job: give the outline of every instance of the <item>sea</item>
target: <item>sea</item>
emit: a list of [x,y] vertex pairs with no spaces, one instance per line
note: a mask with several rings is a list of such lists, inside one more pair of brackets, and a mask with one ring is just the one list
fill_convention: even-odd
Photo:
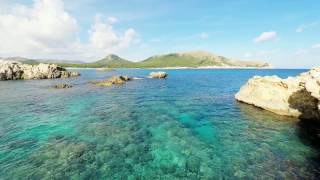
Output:
[[[308,70],[288,69],[176,69],[164,70],[170,75],[165,79],[154,79],[146,78],[150,72],[158,70],[144,69],[117,69],[107,72],[103,72],[92,69],[71,69],[81,73],[80,77],[67,79],[0,81],[0,179],[128,179],[132,180],[137,179],[240,179],[316,179],[320,177],[319,140],[311,134],[313,126],[294,118],[279,116],[264,110],[235,101],[234,96],[250,77],[256,76],[276,75],[283,78],[296,75]],[[123,85],[117,85],[110,87],[99,87],[87,82],[91,80],[102,80],[115,75],[126,75],[143,79],[130,81]],[[73,89],[56,89],[52,87],[59,83],[73,84]]]

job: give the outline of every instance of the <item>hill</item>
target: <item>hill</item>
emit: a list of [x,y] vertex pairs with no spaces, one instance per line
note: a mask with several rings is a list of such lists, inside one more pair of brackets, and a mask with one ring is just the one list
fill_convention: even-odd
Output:
[[106,66],[111,68],[120,67],[129,67],[134,65],[135,63],[124,59],[119,57],[119,56],[112,54],[105,57],[105,58],[98,61],[94,62],[94,64],[99,64],[103,66]]
[[[258,68],[267,67],[271,67],[271,65],[267,63],[252,61],[242,61],[236,60],[213,54],[208,52],[200,51],[191,51],[193,52],[178,53],[174,53],[154,56],[150,57],[145,60],[138,62],[134,62],[126,60],[118,56],[113,54],[109,55],[102,59],[91,63],[74,62],[60,61],[42,61],[40,62],[55,63],[65,67],[93,68],[154,68],[177,67],[188,67],[192,68],[201,67],[254,67]],[[39,63],[39,60],[34,60],[21,58],[17,60],[27,63]]]
[[144,67],[267,67],[271,66],[267,63],[265,63],[250,61],[252,62],[246,61],[239,61],[220,56],[210,53],[202,51],[193,51],[195,52],[178,53],[166,54],[168,55],[154,56],[149,58],[141,62],[140,65]]

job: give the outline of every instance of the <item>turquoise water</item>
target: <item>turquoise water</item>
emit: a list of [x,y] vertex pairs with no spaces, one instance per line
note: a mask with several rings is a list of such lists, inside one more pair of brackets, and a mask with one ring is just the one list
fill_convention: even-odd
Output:
[[[304,70],[167,70],[169,78],[165,80],[147,79],[131,81],[122,86],[106,87],[96,87],[86,82],[90,80],[102,79],[118,74],[140,77],[147,76],[150,70],[119,70],[112,72],[98,72],[94,70],[79,70],[82,76],[74,79],[19,81],[0,82],[0,179],[169,179],[316,179],[320,173],[319,149],[311,138],[305,135],[306,128],[295,119],[278,116],[251,106],[239,103],[234,100],[234,95],[245,82],[253,75],[271,75],[276,74],[282,77],[297,75]],[[65,82],[75,85],[72,89],[58,90],[51,87],[55,84]]]

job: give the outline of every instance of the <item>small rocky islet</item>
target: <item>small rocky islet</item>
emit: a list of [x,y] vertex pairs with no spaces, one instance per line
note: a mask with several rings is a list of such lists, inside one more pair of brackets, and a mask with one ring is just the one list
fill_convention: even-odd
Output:
[[280,115],[290,116],[298,118],[304,120],[314,120],[320,123],[320,67],[316,67],[295,77],[289,77],[286,79],[282,79],[276,76],[266,76],[264,77],[256,76],[248,80],[248,81],[240,90],[235,96],[238,101],[253,105]]
[[151,78],[156,78],[163,79],[167,77],[169,75],[165,72],[151,72],[149,76]]
[[[97,81],[96,80],[90,81],[90,83],[99,86],[105,86],[107,87],[115,85],[121,85],[129,81],[140,79],[144,79],[142,78],[132,77],[120,75],[118,76],[113,76],[110,78],[105,80]],[[164,79],[169,75],[165,72],[151,72],[148,77],[150,78],[163,79]]]
[[90,83],[98,86],[108,86],[117,85],[124,84],[125,82],[133,80],[133,78],[127,76],[123,76],[119,75],[121,76],[113,76],[110,78],[105,80],[97,81],[96,80],[90,81]]
[[32,65],[21,63],[22,62],[8,61],[0,60],[0,80],[4,81],[9,80],[23,80],[48,79],[63,78],[67,78],[80,76],[81,75],[77,72],[70,72],[60,66],[53,64],[47,64],[41,63],[37,65]]
[[74,87],[72,85],[68,84],[67,84],[61,83],[63,84],[58,84],[54,85],[54,88],[59,89],[68,89]]

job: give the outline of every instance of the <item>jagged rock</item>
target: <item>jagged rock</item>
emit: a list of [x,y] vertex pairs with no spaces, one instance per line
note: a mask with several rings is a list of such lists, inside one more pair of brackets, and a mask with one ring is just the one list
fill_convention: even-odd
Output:
[[169,75],[165,72],[151,72],[150,75],[151,78],[165,78]]
[[54,86],[56,89],[64,89],[71,88],[74,86],[67,84],[58,84]]
[[90,81],[90,83],[100,86],[110,86],[119,84],[123,84],[127,81],[129,81],[133,80],[133,78],[126,76],[114,76],[106,80],[98,81]]
[[316,120],[320,120],[320,67],[310,70],[309,72],[303,73],[296,77],[290,77],[286,79],[282,79],[276,76],[268,76],[264,77],[256,76],[250,79],[240,90],[234,97],[239,101],[250,104],[275,113],[281,115],[291,116],[296,117],[303,119]]
[[6,61],[0,60],[0,80],[20,80],[41,79],[62,78],[66,78],[73,77],[81,75],[80,74],[76,72],[69,72],[65,69],[61,67],[54,64],[45,64],[41,63],[38,65],[34,65],[24,64],[20,62],[8,61]]

